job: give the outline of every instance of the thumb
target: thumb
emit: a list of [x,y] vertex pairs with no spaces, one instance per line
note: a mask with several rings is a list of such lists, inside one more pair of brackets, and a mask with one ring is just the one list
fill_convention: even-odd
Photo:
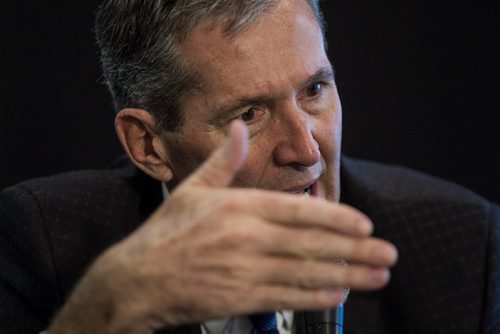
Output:
[[229,185],[238,171],[242,166],[248,154],[248,131],[244,123],[240,121],[233,121],[230,128],[229,135],[224,144],[217,148],[203,164],[186,180],[185,184],[200,186],[221,187]]

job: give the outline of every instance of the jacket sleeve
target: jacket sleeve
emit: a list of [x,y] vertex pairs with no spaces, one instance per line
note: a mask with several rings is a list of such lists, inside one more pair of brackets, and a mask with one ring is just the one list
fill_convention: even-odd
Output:
[[48,233],[46,227],[44,217],[37,200],[28,190],[20,186],[16,186],[0,191],[0,333],[37,333],[45,329],[58,306],[62,301]]
[[488,245],[488,255],[486,261],[487,274],[486,278],[486,289],[484,297],[485,303],[483,312],[484,316],[484,320],[482,328],[482,332],[486,334],[491,334],[500,333],[500,206],[496,204],[492,204]]

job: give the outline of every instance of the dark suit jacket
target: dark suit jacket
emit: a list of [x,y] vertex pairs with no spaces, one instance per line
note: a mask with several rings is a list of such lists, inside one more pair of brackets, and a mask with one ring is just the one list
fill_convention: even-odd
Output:
[[[358,208],[372,218],[375,224],[375,235],[393,242],[399,250],[400,258],[392,273],[392,280],[386,288],[375,292],[352,292],[345,306],[345,333],[500,333],[500,208],[456,185],[405,169],[342,158],[342,201]],[[47,327],[52,316],[64,302],[73,287],[95,257],[108,247],[132,232],[161,202],[161,185],[138,171],[126,159],[122,159],[112,169],[76,172],[29,181],[4,190],[0,194],[0,333],[35,333]],[[199,332],[199,326],[189,326],[182,328],[172,328],[167,332],[180,333]],[[302,317],[299,312],[296,316],[298,328],[302,328]]]

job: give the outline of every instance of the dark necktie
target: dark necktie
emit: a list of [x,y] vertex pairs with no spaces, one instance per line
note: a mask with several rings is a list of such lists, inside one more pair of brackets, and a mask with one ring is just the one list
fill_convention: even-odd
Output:
[[276,315],[273,311],[272,313],[261,313],[248,316],[249,319],[253,325],[253,329],[252,334],[279,334],[277,327]]

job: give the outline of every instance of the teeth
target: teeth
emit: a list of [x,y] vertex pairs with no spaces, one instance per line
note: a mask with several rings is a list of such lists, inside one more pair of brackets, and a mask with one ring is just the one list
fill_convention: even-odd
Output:
[[304,196],[309,197],[310,197],[311,191],[311,187],[310,187],[304,190]]

